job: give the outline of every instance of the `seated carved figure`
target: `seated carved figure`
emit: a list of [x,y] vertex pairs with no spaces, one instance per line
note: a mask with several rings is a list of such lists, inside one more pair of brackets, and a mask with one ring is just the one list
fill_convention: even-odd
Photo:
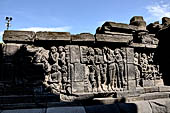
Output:
[[50,88],[51,88],[52,92],[56,93],[54,92],[60,92],[61,90],[62,85],[61,80],[62,82],[62,76],[60,70],[59,72],[60,66],[56,65],[55,63],[54,65],[52,65],[51,69],[51,73],[49,77],[48,83]]

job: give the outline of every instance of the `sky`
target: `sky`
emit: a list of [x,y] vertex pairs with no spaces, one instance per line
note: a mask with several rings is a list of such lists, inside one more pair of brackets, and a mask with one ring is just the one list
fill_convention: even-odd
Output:
[[157,21],[161,21],[161,17],[170,17],[170,0],[0,0],[0,42],[2,42],[2,37],[3,33],[6,28],[6,23],[5,16],[12,17],[10,30],[15,30],[36,31],[34,32],[41,31],[46,31],[65,32],[69,32],[72,34],[86,33],[90,33],[95,34],[96,29],[100,26],[106,21],[111,21],[121,23],[125,23],[129,24],[130,20],[133,16],[143,16],[147,24]]

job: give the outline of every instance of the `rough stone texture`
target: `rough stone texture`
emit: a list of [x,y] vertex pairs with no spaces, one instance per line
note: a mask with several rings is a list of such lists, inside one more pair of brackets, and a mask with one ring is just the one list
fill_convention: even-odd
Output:
[[164,83],[163,79],[159,79],[161,80],[154,80],[154,85],[157,86],[164,86]]
[[[3,104],[1,107],[6,108],[27,108],[28,103],[29,101],[29,106],[40,107],[39,102],[44,102],[40,105],[56,108],[46,108],[47,112],[78,112],[135,112],[157,112],[161,111],[166,112],[165,105],[170,96],[170,92],[169,87],[164,87],[163,79],[168,84],[169,66],[169,55],[162,50],[167,50],[168,41],[161,42],[162,37],[168,38],[169,36],[168,18],[163,18],[163,22],[160,26],[158,22],[148,26],[148,32],[146,29],[146,24],[143,18],[144,17],[136,16],[130,20],[130,25],[121,23],[110,22],[106,22],[96,30],[96,34],[84,33],[73,35],[67,32],[37,32],[36,34],[33,32],[9,31],[5,31],[4,38],[4,43],[0,49],[0,87],[1,103],[6,102],[9,106]],[[153,102],[147,100],[152,100],[159,99],[164,97],[167,101]],[[96,104],[110,104],[112,105],[100,106],[86,106],[87,105],[93,105]],[[71,108],[73,104],[85,106],[86,111],[83,106]],[[143,101],[140,103],[125,103],[134,101]],[[52,100],[48,98],[51,94],[55,94]],[[155,60],[156,55],[161,56]],[[40,94],[46,97],[41,98]],[[27,95],[25,100],[23,95]],[[58,100],[54,100],[56,96]],[[24,106],[20,106],[22,102]],[[157,28],[157,27],[159,27],[159,33]],[[157,46],[159,41],[159,48]],[[166,63],[165,66],[162,61]],[[32,105],[34,101],[36,104]]]
[[85,64],[75,63],[74,68],[75,66],[75,76],[74,74],[75,78],[74,77],[73,81],[79,81],[79,82],[84,80],[85,74]]
[[143,87],[149,87],[156,86],[154,84],[154,80],[142,80],[142,83]]
[[134,63],[134,48],[126,48],[127,58],[127,63]]
[[71,40],[71,36],[69,32],[37,32],[36,35],[36,41],[51,41],[49,40],[54,41],[70,41]]
[[13,31],[9,30],[11,31],[4,31],[3,37],[3,41],[6,43],[12,43],[10,42],[19,43],[26,43],[33,42],[35,38],[35,33],[31,31]]
[[143,18],[142,16],[135,16],[133,17],[132,17],[130,21],[130,25],[133,25],[138,27],[138,30],[146,30],[146,23]]
[[127,64],[128,75],[128,79],[133,80],[137,79],[135,77],[135,68],[133,64],[131,63],[132,64]]
[[85,106],[86,113],[121,113],[119,110],[118,106],[114,104],[110,105],[108,105],[102,106],[103,105],[89,106]]
[[73,82],[72,85],[72,93],[83,93],[84,91],[84,82]]
[[170,92],[170,86],[159,86],[159,91],[162,92]]
[[163,17],[162,19],[162,23],[165,27],[166,26],[170,25],[170,18],[166,17]]
[[112,35],[100,34],[96,34],[96,40],[99,42],[115,42],[128,43],[133,39],[132,35],[122,35],[124,34],[120,35],[116,34]]
[[70,50],[71,54],[70,52],[71,58],[71,63],[80,63],[80,51],[79,46],[73,45],[70,46]]
[[74,43],[74,41],[77,42],[85,41],[86,43],[86,41],[89,42],[94,42],[95,40],[95,38],[93,34],[87,33],[80,33],[82,34],[72,35],[71,34],[71,39]]
[[140,101],[142,102],[139,101],[134,103],[137,107],[137,112],[135,113],[152,113],[152,109],[150,105],[147,101]]
[[2,50],[3,62],[14,62],[16,55],[17,57],[18,51],[19,51],[21,46],[23,45],[19,44],[13,44],[15,43],[11,44],[10,43],[8,44],[3,44],[2,46]]
[[118,32],[123,33],[130,33],[131,35],[132,31],[136,30],[136,27],[135,26],[126,24],[113,22],[105,22],[102,26],[100,31],[98,32],[101,33],[104,31]]

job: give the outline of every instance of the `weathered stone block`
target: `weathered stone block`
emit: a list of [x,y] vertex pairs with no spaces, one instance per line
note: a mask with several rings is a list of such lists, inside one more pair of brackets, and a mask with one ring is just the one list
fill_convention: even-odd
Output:
[[82,34],[72,35],[71,38],[72,41],[77,41],[77,42],[81,41],[85,41],[86,43],[86,41],[90,42],[94,42],[95,40],[95,38],[93,34],[87,33],[80,33]]
[[80,46],[81,59],[81,63],[87,63],[88,59],[87,60],[88,47],[86,46]]
[[170,92],[170,86],[160,86],[159,89],[160,92]]
[[144,100],[149,100],[160,99],[169,98],[169,94],[165,93],[156,92],[154,93],[148,93],[143,96],[144,98]]
[[73,81],[83,81],[85,76],[85,64],[75,63],[74,68],[75,66],[75,75],[72,75],[73,79],[74,77]]
[[166,17],[163,17],[162,20],[162,24],[165,25],[170,25],[170,18]]
[[80,51],[79,46],[75,45],[71,45],[70,48],[70,53],[71,51],[70,55],[71,59],[71,63],[80,63]]
[[145,93],[148,93],[159,92],[159,88],[155,86],[153,87],[144,87]]
[[127,46],[126,50],[127,58],[127,63],[132,63],[133,65],[134,61],[134,48],[128,48]]
[[[137,112],[135,113],[152,113],[152,109],[149,103],[150,102],[144,101],[138,101],[133,103],[135,104],[137,108]],[[130,111],[129,113],[131,113]]]
[[163,79],[157,80],[157,79],[153,81],[155,82],[154,85],[157,86],[164,86],[164,84]]
[[72,82],[72,93],[83,93],[84,91],[84,82]]
[[150,87],[154,86],[154,80],[142,80],[142,83],[143,87]]
[[130,80],[135,80],[136,79],[135,74],[135,68],[134,64],[127,64],[128,78]]
[[117,32],[126,33],[132,33],[132,31],[136,30],[136,27],[135,26],[126,24],[113,22],[105,22],[102,26],[102,30],[105,31]]
[[128,90],[135,90],[136,88],[136,80],[128,80]]
[[136,16],[132,17],[132,19],[130,21],[130,25],[133,25],[138,27],[138,30],[146,30],[146,23],[143,18],[142,16]]
[[99,42],[110,42],[125,43],[129,43],[132,39],[133,41],[133,36],[129,34],[130,35],[122,34],[115,34],[111,35],[103,34],[96,34],[96,41]]
[[54,41],[71,41],[71,36],[69,32],[37,32],[36,35],[36,41],[51,41],[49,40]]
[[7,43],[9,44],[3,44],[2,49],[3,56],[14,56],[18,51],[22,45],[20,44],[11,44]]
[[3,40],[5,43],[9,43],[13,42],[18,43],[23,43],[34,42],[35,36],[35,32],[29,31],[17,31],[7,30],[9,31],[5,31],[3,35]]
[[150,103],[150,105],[152,108],[152,113],[167,113],[167,108],[166,101],[164,100],[152,100],[148,102]]

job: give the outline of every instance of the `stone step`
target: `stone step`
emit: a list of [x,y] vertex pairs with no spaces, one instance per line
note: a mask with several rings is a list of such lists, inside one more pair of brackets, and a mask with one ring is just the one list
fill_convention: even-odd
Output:
[[60,95],[56,95],[49,94],[45,95],[12,95],[4,96],[0,96],[0,103],[3,104],[8,104],[23,103],[34,103],[49,102],[59,102],[60,100]]

